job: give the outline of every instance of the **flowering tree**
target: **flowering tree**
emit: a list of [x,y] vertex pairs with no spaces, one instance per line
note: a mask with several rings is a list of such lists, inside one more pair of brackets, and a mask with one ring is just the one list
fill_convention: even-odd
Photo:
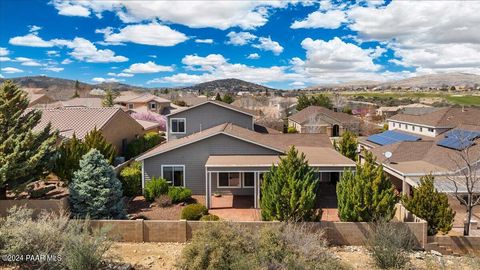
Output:
[[160,124],[160,130],[165,131],[166,129],[166,117],[162,115],[156,113],[146,112],[134,112],[136,113],[132,113],[131,115],[134,119],[155,122]]

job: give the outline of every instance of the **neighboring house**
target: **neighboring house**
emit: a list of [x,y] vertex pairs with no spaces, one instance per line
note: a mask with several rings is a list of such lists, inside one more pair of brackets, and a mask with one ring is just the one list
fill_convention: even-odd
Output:
[[164,114],[169,111],[170,105],[170,100],[163,98],[159,97],[149,93],[134,95],[125,95],[116,97],[114,101],[117,104],[123,107],[126,111],[139,112],[151,112],[160,114]]
[[63,107],[81,107],[94,108],[98,108],[103,107],[103,99],[101,98],[94,98],[96,97],[88,98],[83,98],[77,97],[79,98],[75,98],[65,101],[62,102]]
[[[355,169],[355,163],[334,150],[328,136],[317,134],[261,134],[251,130],[251,126],[241,126],[231,123],[222,123],[185,136],[177,139],[171,139],[167,142],[156,147],[137,158],[142,164],[142,187],[153,177],[162,177],[175,186],[182,186],[191,189],[193,194],[205,196],[207,207],[211,207],[211,196],[216,193],[221,194],[252,196],[254,202],[252,207],[259,208],[260,188],[263,174],[269,170],[272,165],[276,165],[291,146],[295,146],[299,151],[304,153],[310,165],[316,171],[316,176],[320,181],[336,183],[345,168]],[[213,103],[207,103],[198,108],[202,111],[188,110],[195,115],[199,114],[205,109],[211,112],[218,112],[211,117],[221,117],[222,107]],[[233,119],[238,114],[232,114]]]
[[376,111],[376,115],[384,118],[388,118],[393,116],[399,113],[416,114],[420,115],[432,112],[438,110],[438,108],[432,107],[428,105],[418,103],[414,103],[414,104],[405,105],[389,107],[379,107]]
[[235,106],[223,102],[210,100],[191,107],[181,108],[172,113],[167,116],[167,140],[171,140],[181,138],[228,122],[247,129],[254,130],[254,114],[252,111]]
[[[413,187],[418,185],[422,176],[432,173],[435,177],[435,187],[442,192],[451,193],[455,191],[455,187],[449,176],[458,174],[462,163],[461,158],[464,152],[468,150],[468,157],[472,163],[480,163],[480,109],[472,108],[465,109],[459,108],[443,108],[426,114],[399,114],[387,119],[389,126],[388,131],[359,140],[360,145],[374,154],[377,158],[377,162],[383,165],[384,171],[388,173],[397,190],[409,195]],[[467,189],[458,182],[459,191],[463,192]],[[390,158],[386,157],[385,153],[391,154]]]
[[352,132],[358,135],[360,128],[360,120],[353,116],[342,112],[336,112],[320,106],[310,106],[288,117],[288,127],[294,127],[300,133],[314,133],[327,134],[328,136],[335,137],[341,136],[347,130]]
[[41,107],[55,102],[55,100],[54,100],[46,95],[47,94],[42,94],[30,93],[30,91],[27,95],[29,100],[29,104],[28,107]]
[[39,109],[42,113],[42,117],[40,122],[35,129],[41,129],[51,122],[52,128],[59,131],[61,137],[65,139],[71,138],[75,134],[77,138],[82,139],[91,131],[95,128],[101,132],[108,142],[112,143],[115,147],[118,153],[122,154],[126,149],[127,144],[134,139],[142,135],[146,132],[143,127],[139,123],[120,108],[92,108],[73,107],[69,108],[45,109]]

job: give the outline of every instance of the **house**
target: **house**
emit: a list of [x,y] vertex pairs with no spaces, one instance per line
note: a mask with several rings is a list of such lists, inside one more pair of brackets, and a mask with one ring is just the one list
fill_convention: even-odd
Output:
[[149,93],[134,95],[122,95],[115,98],[114,102],[119,105],[123,107],[126,111],[141,112],[151,112],[160,114],[164,114],[164,112],[168,112],[170,105],[170,100],[163,98],[159,97]]
[[326,134],[332,137],[336,137],[340,136],[347,130],[352,132],[358,135],[360,128],[360,120],[353,116],[342,112],[338,112],[319,106],[310,106],[288,117],[288,127],[294,127],[300,133],[317,133]]
[[[480,109],[472,108],[465,109],[461,108],[442,108],[435,111],[421,115],[409,114],[399,114],[387,119],[389,126],[389,130],[382,133],[373,135],[358,141],[362,146],[372,152],[377,157],[377,162],[383,166],[384,170],[390,177],[397,190],[407,195],[411,193],[412,188],[418,185],[421,177],[430,173],[435,176],[435,185],[438,190],[448,193],[456,192],[452,179],[458,176],[465,168],[465,164],[462,160],[468,151],[468,158],[472,164],[478,164],[480,160]],[[457,185],[460,193],[466,191],[466,187],[460,181]]]
[[172,113],[167,116],[167,140],[171,140],[181,138],[219,125],[228,122],[247,129],[254,130],[254,112],[219,101],[209,100],[191,107],[181,108]]
[[253,207],[259,208],[260,189],[262,176],[272,165],[276,165],[291,146],[295,146],[299,152],[304,153],[310,165],[316,171],[316,176],[320,181],[336,183],[344,169],[355,169],[355,163],[334,150],[328,136],[321,134],[299,134],[263,133],[257,132],[252,112],[232,105],[216,101],[208,101],[201,104],[168,115],[167,142],[148,151],[136,159],[142,163],[142,187],[153,177],[162,177],[175,186],[182,186],[191,189],[193,194],[205,196],[206,207],[211,207],[211,198],[213,194],[252,196],[253,200]]
[[121,154],[125,151],[128,143],[139,136],[142,136],[146,131],[140,124],[120,108],[114,108],[110,107],[100,108],[70,107],[71,108],[40,109],[42,116],[40,122],[36,127],[37,131],[41,129],[49,123],[51,123],[53,129],[58,130],[60,135],[63,139],[71,138],[74,133],[77,138],[82,139],[91,131],[95,128],[101,132],[108,142],[114,145],[118,153]]
[[62,102],[62,106],[65,107],[83,107],[96,108],[103,107],[103,99],[98,97],[84,98],[76,97],[78,98],[73,98],[69,100],[65,101]]
[[419,103],[415,103],[413,104],[403,105],[399,106],[387,107],[383,106],[378,108],[376,111],[376,115],[381,117],[388,118],[393,116],[399,113],[416,114],[423,114],[427,113],[432,112],[438,109],[438,108],[431,107],[431,106]]

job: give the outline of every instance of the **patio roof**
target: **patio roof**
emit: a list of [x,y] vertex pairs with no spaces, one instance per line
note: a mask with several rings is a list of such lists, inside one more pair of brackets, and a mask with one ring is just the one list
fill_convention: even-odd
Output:
[[[209,157],[206,163],[206,167],[269,167],[273,164],[278,164],[280,160],[280,156],[275,155],[214,155]],[[355,162],[343,156],[331,148],[313,147],[297,147],[298,151],[304,153],[311,167],[346,167],[351,168],[355,167]]]

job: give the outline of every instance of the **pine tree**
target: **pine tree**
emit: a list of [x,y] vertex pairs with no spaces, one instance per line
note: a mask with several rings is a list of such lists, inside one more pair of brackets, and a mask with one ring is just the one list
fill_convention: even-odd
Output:
[[217,93],[215,99],[217,101],[222,101],[222,99],[220,93]]
[[58,136],[58,132],[51,132],[51,125],[49,124],[37,131],[33,131],[40,121],[41,117],[41,111],[35,110],[27,110],[29,101],[25,93],[10,81],[5,81],[0,87],[0,199],[6,197],[6,189],[13,189],[38,179],[46,175],[53,162],[55,150],[55,146]]
[[77,98],[79,97],[79,93],[80,87],[79,82],[77,79],[75,82],[75,91],[73,96],[71,97],[73,98]]
[[100,152],[110,164],[113,164],[114,158],[115,160],[116,152],[115,147],[111,144],[107,142],[105,138],[100,131],[95,128],[91,131],[85,136],[84,140],[87,150],[93,149],[94,148],[100,151]]
[[352,132],[348,131],[347,131],[342,134],[342,138],[338,141],[340,142],[335,142],[335,146],[336,150],[346,157],[347,157],[355,161],[357,160],[357,151],[358,145],[356,137]]
[[355,174],[348,170],[344,172],[340,180],[337,184],[337,195],[339,216],[342,221],[353,222],[367,222],[383,220],[390,220],[393,216],[395,212],[395,205],[397,201],[397,197],[394,193],[393,185],[383,172],[382,166],[377,166],[372,153],[368,152],[364,152],[365,160],[363,164],[357,163]]
[[419,186],[413,190],[413,197],[403,197],[402,201],[405,207],[411,212],[417,216],[427,221],[428,225],[428,235],[435,235],[439,231],[446,234],[453,228],[453,220],[455,216],[455,212],[450,207],[447,195],[436,191],[434,185],[434,177],[431,175],[426,175],[421,178]]
[[107,89],[104,97],[102,101],[103,108],[104,107],[113,107],[114,103],[114,95],[113,91],[109,88],[110,89]]
[[126,214],[122,194],[122,187],[121,183],[117,178],[112,166],[110,166],[101,153],[97,149],[92,149],[84,156],[80,162],[80,169],[74,173],[73,179],[69,186],[70,195],[69,197],[71,214],[78,218],[82,218],[89,217],[93,219],[124,219]]
[[57,176],[65,182],[69,182],[73,177],[73,173],[80,168],[79,162],[83,156],[88,152],[87,146],[79,139],[74,134],[72,138],[64,141],[57,150],[58,154],[53,171]]
[[311,105],[309,99],[305,94],[300,94],[302,95],[298,96],[296,108],[297,111],[300,111],[306,108]]
[[263,220],[294,221],[292,222],[303,221],[312,221],[319,220],[320,216],[315,209],[317,189],[319,184],[318,180],[314,178],[314,172],[309,166],[303,153],[299,155],[296,149],[293,146],[288,152],[286,157],[282,158],[278,166],[272,166],[269,172],[265,173],[261,188],[262,196],[261,200],[262,216]]
[[222,99],[223,102],[230,104],[234,102],[236,100],[229,94],[225,94]]

